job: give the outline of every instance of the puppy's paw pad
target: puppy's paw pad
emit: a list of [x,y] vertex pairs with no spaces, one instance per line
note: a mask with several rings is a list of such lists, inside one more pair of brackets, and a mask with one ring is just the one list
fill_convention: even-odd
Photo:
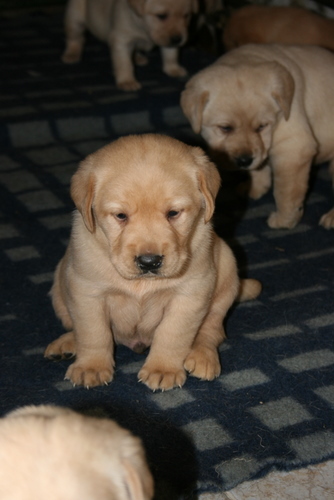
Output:
[[128,80],[130,81],[126,81],[120,82],[117,84],[118,88],[124,91],[136,91],[142,88],[142,85],[136,80]]
[[76,355],[76,347],[73,332],[68,332],[57,339],[48,345],[44,353],[44,357],[45,357],[51,360],[57,361],[63,359],[70,359]]
[[112,381],[113,377],[113,372],[112,368],[106,366],[106,367],[95,368],[91,366],[87,366],[75,363],[73,363],[68,369],[65,375],[65,379],[69,380],[76,386],[83,386],[89,389],[89,388],[104,385],[108,385]]
[[158,370],[149,370],[144,367],[140,371],[137,378],[152,390],[161,390],[163,391],[172,389],[175,387],[182,387],[186,380],[186,373],[183,369],[162,371]]
[[322,216],[319,222],[319,224],[325,228],[325,229],[329,229],[334,228],[334,208],[327,213]]
[[205,353],[202,349],[200,350],[193,350],[188,356],[185,361],[184,366],[185,370],[191,375],[202,380],[207,380],[211,381],[219,376],[221,372],[221,368],[219,360],[218,353],[216,350],[206,350]]

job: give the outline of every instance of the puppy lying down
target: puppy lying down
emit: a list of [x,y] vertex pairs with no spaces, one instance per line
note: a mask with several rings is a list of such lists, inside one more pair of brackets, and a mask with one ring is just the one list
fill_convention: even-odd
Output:
[[148,468],[140,440],[110,420],[82,416],[69,409],[52,406],[27,406],[15,411],[0,419],[0,500],[90,500],[94,499],[105,500],[150,500],[153,496],[153,480]]
[[225,26],[223,36],[223,41],[226,51],[248,43],[272,43],[297,44],[318,45],[333,50],[334,48],[334,20],[326,18],[305,8],[281,6],[248,5],[237,10],[233,13]]
[[249,279],[239,281],[235,259],[230,249],[213,231],[210,221],[214,211],[214,201],[220,185],[220,178],[217,170],[200,148],[191,147],[166,136],[149,134],[140,136],[128,136],[111,143],[85,159],[72,179],[71,194],[77,209],[74,216],[71,238],[65,255],[57,267],[51,292],[54,309],[68,332],[47,347],[45,356],[53,360],[75,354],[76,360],[66,371],[66,377],[74,384],[89,387],[110,383],[114,373],[114,344],[123,344],[137,351],[142,351],[150,346],[150,351],[137,377],[151,389],[167,390],[185,383],[186,371],[201,379],[211,380],[221,374],[217,348],[225,336],[223,322],[227,312],[235,300],[255,299],[262,287],[258,281]]
[[[328,162],[332,178],[334,173],[334,54],[322,48],[313,46],[259,45],[253,44],[240,47],[229,52],[190,79],[181,97],[181,106],[194,131],[201,134],[213,150],[227,154],[237,167],[249,170],[251,178],[250,196],[257,199],[267,192],[273,182],[276,210],[269,216],[268,223],[271,228],[293,228],[302,217],[312,163]],[[320,224],[327,228],[334,228],[334,208],[320,218]]]
[[188,73],[178,62],[179,47],[186,43],[188,36],[188,26],[193,12],[197,11],[197,0],[69,0],[65,16],[66,48],[62,58],[65,63],[73,63],[80,60],[84,42],[84,32],[86,28],[102,41],[108,43],[117,85],[121,90],[130,91],[139,89],[141,85],[134,76],[133,57],[136,63],[142,65],[147,63],[146,57],[140,51],[150,51],[155,45],[160,46],[164,73],[172,77],[183,77]]

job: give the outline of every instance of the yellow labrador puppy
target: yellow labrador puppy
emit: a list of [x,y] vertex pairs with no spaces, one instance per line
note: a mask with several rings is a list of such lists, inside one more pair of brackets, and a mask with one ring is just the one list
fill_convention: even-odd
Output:
[[236,298],[249,299],[257,296],[261,287],[257,280],[239,280],[235,260],[230,248],[214,234],[210,221],[213,214],[215,197],[220,185],[220,178],[217,170],[200,148],[191,147],[166,136],[148,134],[123,137],[84,159],[72,180],[71,194],[77,208],[74,217],[72,234],[67,251],[57,268],[51,293],[55,310],[68,332],[47,347],[45,356],[52,359],[75,354],[77,359],[67,370],[66,377],[74,383],[88,387],[110,383],[114,373],[114,343],[125,345],[139,352],[150,346],[150,351],[138,376],[140,380],[153,390],[165,390],[184,385],[187,371],[201,379],[210,380],[219,375],[220,366],[217,348],[224,339],[223,319]]
[[[330,172],[334,176],[334,54],[320,47],[275,45],[246,45],[229,52],[214,63],[190,79],[181,97],[181,105],[195,132],[201,133],[213,150],[226,153],[237,166],[250,171],[252,182],[250,195],[257,199],[269,190],[273,179],[276,210],[269,216],[268,223],[271,228],[293,228],[301,219],[312,163],[330,162]],[[320,224],[327,228],[334,228],[334,208],[320,218]]]
[[147,465],[143,449],[140,440],[110,420],[82,416],[69,409],[52,406],[28,406],[15,411],[0,420],[0,499],[5,500],[119,500],[150,500],[153,496],[153,480]]
[[134,54],[137,64],[144,64],[148,61],[144,56],[136,51],[149,51],[155,45],[161,46],[163,70],[167,75],[174,77],[183,77],[188,73],[178,62],[178,49],[186,42],[188,35],[188,27],[191,16],[197,9],[197,0],[73,0],[69,0],[65,16],[66,48],[62,58],[65,63],[73,63],[80,60],[84,42],[83,32],[87,29],[95,36],[109,45],[117,86],[126,91],[138,90],[142,85],[135,79],[132,59]]
[[296,44],[318,45],[333,50],[334,48],[334,19],[328,19],[308,9],[299,7],[281,6],[248,5],[234,11],[224,27],[223,42],[226,50],[230,50],[239,46],[249,43],[273,43]]

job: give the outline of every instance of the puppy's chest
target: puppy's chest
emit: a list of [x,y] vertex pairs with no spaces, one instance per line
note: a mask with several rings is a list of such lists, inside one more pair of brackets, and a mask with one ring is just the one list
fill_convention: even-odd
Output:
[[111,296],[108,301],[111,328],[115,342],[121,344],[126,345],[132,349],[136,350],[137,345],[142,344],[147,347],[151,345],[152,340],[155,330],[164,317],[165,306],[167,297],[158,293],[158,294],[143,298],[138,298],[119,295]]

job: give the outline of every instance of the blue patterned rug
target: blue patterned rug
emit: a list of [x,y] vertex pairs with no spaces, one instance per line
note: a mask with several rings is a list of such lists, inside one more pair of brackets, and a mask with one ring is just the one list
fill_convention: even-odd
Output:
[[[116,350],[116,377],[110,386],[86,390],[73,387],[63,379],[68,362],[53,363],[42,358],[45,346],[63,331],[55,316],[48,295],[54,270],[66,247],[73,205],[69,196],[69,181],[80,159],[120,135],[148,132],[165,133],[192,144],[203,144],[192,132],[179,107],[179,94],[185,84],[162,75],[159,53],[153,51],[149,66],[138,70],[144,89],[137,93],[121,93],[113,84],[107,48],[90,37],[82,63],[67,67],[59,61],[63,45],[62,18],[57,14],[34,13],[0,19],[1,47],[0,163],[1,365],[0,400],[1,414],[25,404],[54,403],[84,412],[109,416],[142,437],[157,484],[157,499],[199,498],[201,493],[226,490],[245,480],[264,475],[274,468],[287,470],[334,458],[334,302],[333,297],[334,233],[318,226],[319,216],[333,205],[333,194],[325,167],[319,168],[312,183],[302,223],[291,231],[273,231],[266,226],[266,218],[274,204],[270,193],[260,201],[246,203],[232,196],[235,176],[226,177],[217,205],[215,220],[217,231],[229,241],[236,253],[241,272],[262,280],[265,289],[257,301],[234,306],[226,322],[228,339],[221,348],[222,375],[212,383],[189,378],[183,389],[154,394],[136,379],[144,358],[122,346]],[[183,51],[183,62],[192,74],[210,62],[208,55],[189,47]]]

